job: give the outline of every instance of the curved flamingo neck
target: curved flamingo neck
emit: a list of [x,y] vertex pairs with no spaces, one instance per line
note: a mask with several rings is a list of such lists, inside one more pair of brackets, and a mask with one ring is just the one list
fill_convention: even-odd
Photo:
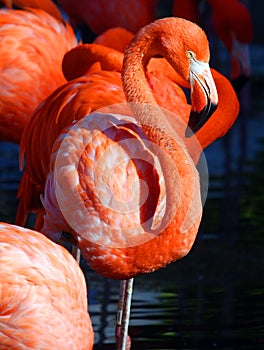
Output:
[[117,71],[121,71],[123,58],[123,54],[117,50],[98,44],[83,44],[74,48],[65,54],[62,64],[62,69],[65,77],[68,81],[82,76],[90,73],[102,70]]
[[[162,40],[170,28],[168,19],[163,19],[162,22],[163,26],[161,26],[161,19],[158,26],[155,22],[143,28],[134,38],[127,49],[124,56],[122,74],[123,88],[128,102],[135,104],[134,110],[137,114],[138,120],[143,124],[151,125],[155,127],[159,127],[163,129],[171,129],[171,127],[164,115],[158,108],[158,104],[154,97],[146,77],[146,67],[151,58],[157,55],[165,57],[170,64],[172,59],[168,51],[168,46],[173,45],[175,53],[181,48],[181,31],[177,29],[178,35],[173,37],[173,42]],[[173,68],[177,67],[181,74],[181,64],[180,59],[176,54],[173,58]],[[148,106],[148,110],[146,112],[146,105]]]

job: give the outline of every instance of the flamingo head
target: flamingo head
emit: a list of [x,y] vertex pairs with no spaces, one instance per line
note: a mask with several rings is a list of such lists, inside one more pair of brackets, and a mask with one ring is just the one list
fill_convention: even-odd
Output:
[[159,45],[162,49],[160,50],[174,69],[180,75],[179,84],[186,87],[190,87],[191,91],[192,108],[186,133],[186,136],[191,136],[192,133],[196,133],[205,123],[216,109],[218,102],[218,97],[216,87],[210,69],[209,64],[210,54],[208,41],[205,32],[197,25],[187,20],[173,17],[173,21],[166,19],[166,25],[162,25],[162,33]]
[[216,109],[218,104],[218,96],[217,91],[214,80],[212,76],[209,64],[202,61],[197,60],[194,52],[188,50],[186,54],[189,60],[190,64],[190,69],[189,78],[191,89],[191,93],[192,107],[187,129],[186,130],[186,138],[197,132],[203,126],[213,113]]

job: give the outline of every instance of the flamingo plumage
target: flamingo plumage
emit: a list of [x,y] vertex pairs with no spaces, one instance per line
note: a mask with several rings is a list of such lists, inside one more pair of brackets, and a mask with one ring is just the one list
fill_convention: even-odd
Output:
[[91,322],[87,307],[87,290],[84,276],[76,261],[64,248],[52,242],[41,233],[6,223],[0,223],[0,291],[1,295],[0,328],[0,349],[19,350],[39,349],[48,350],[56,349],[69,350],[87,350],[93,347],[94,336]]
[[[45,124],[41,123],[42,104],[30,121],[38,137],[27,138],[29,128],[24,132],[22,143],[22,154],[25,149],[26,142],[39,142],[43,135],[46,146],[48,138],[40,130],[51,122],[58,126],[55,141],[47,155],[48,162],[44,167],[46,173],[48,164],[50,173],[42,179],[46,186],[42,200],[45,210],[43,232],[55,240],[59,240],[62,231],[71,232],[84,257],[97,272],[104,276],[116,279],[131,279],[140,273],[151,272],[185,256],[191,248],[196,236],[202,213],[199,178],[196,168],[182,140],[159,107],[145,77],[145,68],[153,55],[160,54],[166,58],[186,83],[191,85],[192,109],[190,124],[195,132],[203,126],[213,112],[217,103],[217,94],[209,66],[209,51],[207,39],[203,31],[196,25],[179,18],[166,18],[155,22],[139,31],[126,50],[122,72],[123,88],[119,83],[111,87],[110,94],[103,95],[106,76],[120,78],[119,72],[103,72],[86,76],[73,80],[53,93],[46,101],[49,120],[45,120]],[[132,112],[127,113],[127,109],[106,109],[88,115],[87,106],[83,117],[81,111],[85,102],[90,99],[96,108],[113,105],[122,93],[121,102],[124,102],[124,92],[127,100],[132,106]],[[81,99],[81,82],[103,75],[103,79],[96,90],[96,96],[88,94],[87,89]],[[56,169],[60,171],[59,179],[64,179],[67,192],[61,191],[64,211],[62,215],[56,190]],[[80,190],[83,203],[87,206],[85,216],[81,213],[74,196],[76,189]],[[21,183],[20,192],[33,173],[37,177],[43,170],[38,167],[30,172],[26,171],[26,181]],[[78,108],[74,110],[69,108],[75,97],[74,88],[78,90]],[[58,125],[69,115],[72,122],[64,125],[63,131]],[[64,87],[73,93],[63,102],[63,92]],[[63,154],[59,168],[56,168],[56,158]],[[86,137],[94,139],[89,144],[85,144]],[[81,226],[73,229],[76,223],[75,217]],[[73,164],[73,158],[77,159],[78,165]],[[133,184],[134,196],[129,185]],[[113,169],[114,177],[108,177]],[[112,203],[105,207],[101,203]],[[152,190],[145,192],[146,187]],[[68,214],[73,216],[69,219]]]
[[0,111],[0,140],[19,143],[25,126],[31,116],[33,111],[38,104],[59,86],[66,82],[61,67],[61,62],[65,53],[73,47],[77,45],[77,40],[70,25],[62,20],[58,20],[48,13],[40,9],[28,8],[26,10],[0,9]]

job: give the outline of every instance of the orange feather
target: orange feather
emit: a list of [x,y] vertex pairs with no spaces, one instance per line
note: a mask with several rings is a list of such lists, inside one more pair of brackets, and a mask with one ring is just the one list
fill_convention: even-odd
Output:
[[66,52],[77,44],[72,28],[65,22],[59,21],[44,11],[35,9],[21,10],[14,10],[0,9],[0,16],[0,117],[1,121],[0,126],[0,140],[9,141],[19,143],[25,126],[36,106],[45,98],[59,86],[66,82],[61,69],[61,63],[63,56]]
[[75,260],[65,249],[49,240],[41,233],[5,223],[0,223],[0,285],[1,301],[0,322],[1,326],[0,337],[0,349],[20,350],[39,349],[86,350],[92,349],[94,337],[91,321],[87,309],[87,292],[85,280],[83,274]]

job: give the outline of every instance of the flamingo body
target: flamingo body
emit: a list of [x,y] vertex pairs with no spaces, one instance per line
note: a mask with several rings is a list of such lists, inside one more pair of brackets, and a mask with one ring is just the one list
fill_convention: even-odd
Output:
[[[124,116],[95,113],[79,121],[86,127],[71,128],[69,141],[59,138],[54,145],[54,152],[51,157],[54,161],[50,164],[51,173],[47,181],[45,195],[43,202],[46,211],[43,231],[50,236],[53,240],[57,240],[57,233],[63,230],[72,232],[83,255],[93,269],[102,275],[116,279],[130,278],[140,273],[151,272],[187,254],[195,239],[200,219],[201,209],[199,200],[194,200],[193,186],[199,188],[197,173],[188,154],[183,145],[181,151],[177,152],[179,171],[184,173],[186,177],[182,181],[180,185],[185,190],[184,198],[178,198],[177,216],[171,224],[172,229],[160,234],[153,227],[160,227],[165,198],[164,180],[158,160],[152,153],[150,149],[142,143],[142,139],[148,140],[135,120]],[[59,171],[68,192],[68,200],[63,202],[63,216],[54,194],[55,185],[53,176],[56,166],[57,152],[61,152],[64,156],[59,162]],[[183,224],[177,221],[183,219],[187,214],[188,207],[181,202],[187,199],[194,201],[192,210],[199,213],[191,219],[192,223],[191,228],[188,232],[181,232]],[[76,198],[71,196],[75,191],[76,185],[82,201],[87,207],[86,216],[81,213],[77,194]],[[141,179],[145,180],[147,188],[153,188],[146,199],[141,186]],[[71,157],[78,160],[78,176],[75,172],[75,166],[69,161]],[[132,159],[140,156],[144,158],[132,162]],[[55,226],[53,222],[55,217],[60,218]],[[86,146],[85,140],[94,140]],[[171,175],[176,181],[180,181],[177,176]],[[73,218],[77,218],[76,227]],[[143,201],[142,207],[137,205]],[[96,184],[92,181],[96,177]],[[69,171],[69,166],[74,171]],[[190,186],[187,190],[187,182]],[[76,229],[74,233],[72,227]],[[101,134],[100,129],[104,130]],[[70,227],[67,221],[71,223]]]
[[25,126],[36,106],[54,90],[66,81],[61,70],[61,62],[64,54],[70,49],[78,43],[71,28],[68,24],[58,20],[49,14],[41,10],[34,9],[26,10],[18,10],[0,9],[0,16],[0,116],[0,139],[4,141],[9,141],[19,143]]
[[0,328],[0,348],[14,350],[44,349],[83,350],[92,349],[94,337],[90,318],[87,309],[87,294],[84,276],[77,263],[65,249],[55,244],[38,232],[5,223],[0,223],[0,285],[1,295]]

